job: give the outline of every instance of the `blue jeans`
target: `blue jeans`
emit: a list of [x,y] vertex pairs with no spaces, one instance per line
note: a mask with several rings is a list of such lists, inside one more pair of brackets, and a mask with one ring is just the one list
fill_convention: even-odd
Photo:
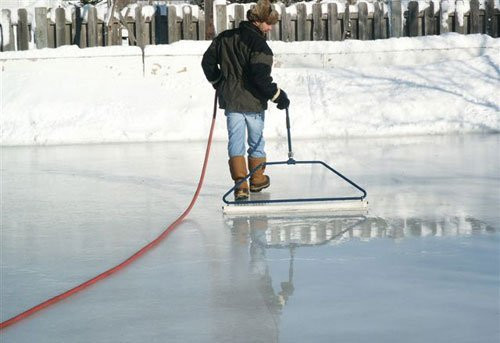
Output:
[[229,141],[228,142],[228,153],[230,158],[236,156],[245,156],[245,141],[246,131],[248,131],[248,148],[247,152],[250,157],[256,158],[265,157],[266,155],[264,149],[265,142],[263,136],[264,122],[265,116],[264,112],[237,112],[225,111]]

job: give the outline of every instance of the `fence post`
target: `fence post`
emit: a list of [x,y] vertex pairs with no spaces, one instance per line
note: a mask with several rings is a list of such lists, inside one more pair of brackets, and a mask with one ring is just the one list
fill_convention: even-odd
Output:
[[368,12],[367,3],[365,2],[361,2],[359,3],[358,4],[358,32],[359,30],[358,38],[361,40],[367,40],[371,37],[369,37],[368,26]]
[[[87,35],[89,28],[88,15],[87,17],[87,21],[86,25],[84,25],[83,20],[83,18],[81,19],[82,21],[80,39],[80,47],[84,48],[89,47],[88,43],[88,39]],[[50,39],[49,40],[49,46],[50,44]],[[49,33],[49,38],[50,38],[50,34]]]
[[144,49],[145,44],[144,35],[144,21],[142,15],[142,7],[139,3],[135,9],[135,35],[137,42],[137,46],[138,46],[142,49]]
[[424,10],[424,35],[434,35],[436,31],[435,29],[436,27],[434,9],[434,2],[430,1],[429,7]]
[[497,33],[497,31],[494,10],[495,12],[494,5],[494,1],[492,0],[486,0],[485,7],[485,33],[493,37],[496,37]]
[[448,11],[449,9],[449,4],[448,0],[442,0],[440,3],[440,12],[439,10],[440,18],[440,34],[450,32]]
[[67,45],[71,45],[72,41],[72,22],[70,19],[69,22],[66,18],[66,12],[64,17],[65,31],[65,44]]
[[112,21],[110,22],[111,28],[111,45],[121,45],[122,43],[122,28],[120,24],[116,19],[117,18],[112,18]]
[[200,40],[204,40],[206,36],[205,29],[206,28],[205,21],[205,15],[203,11],[201,10],[200,9],[198,16],[198,35],[197,39]]
[[286,7],[285,5],[281,5],[281,24],[280,22],[281,28],[280,27],[281,35],[281,40],[287,42],[293,41],[292,40],[293,35],[292,33],[291,16],[290,14],[286,12]]
[[183,33],[183,39],[188,40],[194,40],[196,36],[194,30],[193,31],[192,11],[191,7],[189,5],[185,5],[184,7],[183,5],[183,21],[182,25]]
[[168,37],[168,43],[172,43],[178,41],[179,39],[179,34],[177,28],[177,20],[176,7],[172,5],[168,5],[170,6],[167,6],[167,15]]
[[226,30],[227,30],[227,10],[226,5],[216,5],[216,9],[217,25],[216,30],[217,34],[218,34]]
[[34,38],[36,45],[37,49],[48,48],[47,25],[47,8],[37,7],[35,10],[35,23],[36,25],[34,34]]
[[350,16],[350,6],[348,2],[346,2],[343,17],[343,29],[342,40],[351,38],[352,36],[352,31],[353,27],[351,23]]
[[394,0],[390,2],[391,10],[391,15],[390,22],[391,24],[390,37],[401,37],[402,35],[402,18],[401,1],[399,0]]
[[11,14],[10,10],[6,9],[2,9],[1,25],[2,27],[2,42],[1,51],[11,51],[15,50],[14,33],[12,29]]
[[81,48],[81,34],[82,24],[81,11],[80,7],[75,6],[75,10],[72,15],[72,32],[71,43],[77,45]]
[[65,10],[62,8],[57,8],[55,11],[55,23],[56,37],[55,46],[58,47],[62,46],[66,44],[65,39],[66,38],[65,31]]
[[470,16],[469,14],[470,22],[470,33],[474,34],[475,33],[481,33],[480,27],[479,14],[479,1],[477,0],[471,0],[470,3]]
[[417,1],[410,1],[408,5],[408,36],[411,37],[415,37],[419,36],[418,23],[419,17],[418,19],[419,11],[419,6]]
[[338,41],[342,38],[340,22],[338,19],[338,13],[337,4],[335,3],[329,3],[327,7],[328,11],[328,39],[331,41]]
[[[270,33],[270,39],[273,40],[279,40],[280,38],[280,25],[273,25],[271,30]],[[275,11],[278,6],[277,4],[276,4],[272,4],[272,7]],[[236,24],[235,22],[235,27],[237,27]]]
[[379,1],[375,1],[374,4],[373,22],[374,28],[373,37],[375,40],[384,38],[383,34],[384,30],[384,20],[383,8],[383,4]]
[[320,3],[317,3],[313,4],[313,40],[318,41],[325,40],[324,27],[323,28],[322,13],[322,6]]
[[16,50],[28,50],[29,48],[29,38],[28,21],[27,10],[23,8],[19,8],[21,9],[18,9],[18,26],[17,31],[18,45],[18,49]]
[[97,11],[95,7],[93,6],[89,6],[88,13],[87,31],[88,35],[88,47],[96,47],[97,45]]
[[463,14],[464,10],[464,2],[461,0],[457,0],[455,6],[455,14],[454,12],[455,20],[455,32],[463,34],[465,33],[464,18]]
[[208,40],[212,40],[215,36],[214,17],[213,4],[213,0],[205,0],[205,5],[204,9],[205,13],[205,35],[204,39]]
[[237,28],[241,22],[245,20],[244,6],[241,4],[237,4],[235,5],[234,18],[234,24],[235,28]]
[[297,36],[296,40],[299,41],[303,41],[307,40],[306,31],[306,23],[307,19],[306,10],[306,5],[303,3],[298,3],[297,5],[296,3],[297,19]]
[[[154,6],[155,10],[155,11],[152,16],[149,16],[145,19],[149,20],[148,27],[148,44],[152,45],[156,44],[156,29],[155,31],[156,23],[156,9]],[[120,28],[120,26],[117,27]]]

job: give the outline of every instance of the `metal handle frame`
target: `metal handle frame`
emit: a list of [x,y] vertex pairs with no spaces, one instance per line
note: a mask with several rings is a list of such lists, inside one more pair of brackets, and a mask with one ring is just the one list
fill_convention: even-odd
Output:
[[[324,162],[315,160],[303,161],[296,161],[293,157],[290,128],[289,110],[286,107],[286,122],[288,146],[288,160],[275,162],[263,162],[249,172],[249,174],[243,179],[238,182],[224,194],[222,199],[225,204],[243,205],[256,204],[281,203],[304,202],[338,201],[347,201],[358,200],[362,201],[367,195],[366,191],[361,187],[345,176]],[[274,165],[282,165],[284,164],[288,165],[305,164],[319,164],[325,167],[332,172],[357,189],[363,194],[359,196],[341,197],[302,198],[282,199],[260,200],[231,201],[226,198],[243,183],[249,179],[256,171],[265,166]]]

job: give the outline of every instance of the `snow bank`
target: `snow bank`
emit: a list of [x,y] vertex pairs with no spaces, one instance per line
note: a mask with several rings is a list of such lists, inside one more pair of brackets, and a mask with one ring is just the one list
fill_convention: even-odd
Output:
[[[482,35],[465,36],[451,34],[439,37],[405,38],[365,42],[358,41],[334,42],[271,43],[276,56],[273,76],[278,85],[287,91],[291,100],[292,129],[294,138],[339,137],[458,133],[477,132],[500,132],[500,100],[496,92],[499,87],[500,49],[499,40]],[[201,56],[210,42],[183,41],[172,45],[146,47],[144,59],[139,48],[129,47],[79,49],[75,47],[0,53],[2,85],[1,145],[57,144],[178,140],[205,140],[209,129],[214,94],[200,67]],[[266,138],[286,137],[283,113],[271,104],[266,116]],[[221,110],[214,138],[221,140],[226,139],[224,118]]]

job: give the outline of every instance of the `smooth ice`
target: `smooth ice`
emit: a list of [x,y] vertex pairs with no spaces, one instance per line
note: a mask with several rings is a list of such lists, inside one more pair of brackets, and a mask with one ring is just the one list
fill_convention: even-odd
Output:
[[[230,187],[225,142],[214,143],[203,191],[191,214],[168,238],[139,260],[113,276],[1,332],[1,342],[445,342],[499,342],[500,278],[500,186],[499,135],[473,135],[308,141],[293,141],[296,160],[323,160],[366,189],[371,210],[367,216],[343,217],[326,216],[223,218],[221,195]],[[185,209],[194,192],[203,160],[205,142],[123,144],[39,147],[2,147],[1,315],[3,321],[98,274],[124,260],[163,231]],[[319,168],[286,168],[269,168],[272,187],[261,195],[269,198],[350,193],[334,175]],[[286,160],[286,142],[268,141],[268,160]]]

